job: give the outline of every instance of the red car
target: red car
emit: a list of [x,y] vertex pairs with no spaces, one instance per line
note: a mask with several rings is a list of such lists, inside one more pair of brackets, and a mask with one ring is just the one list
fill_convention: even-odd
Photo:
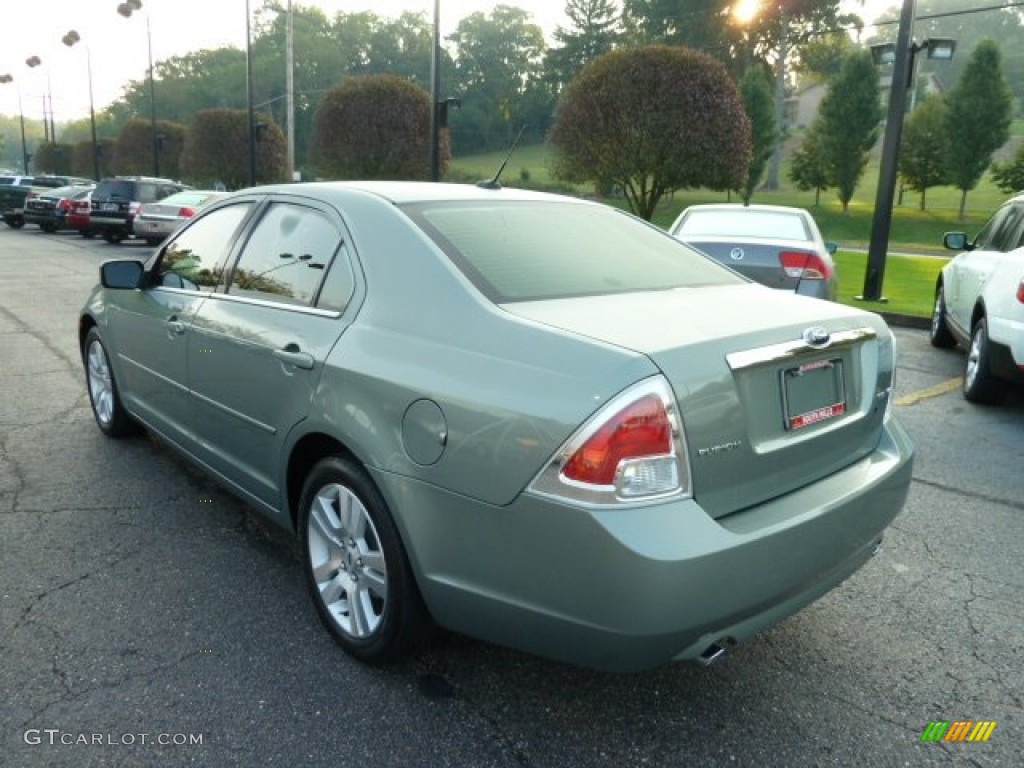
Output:
[[67,218],[67,224],[68,228],[78,231],[83,237],[90,238],[94,237],[96,233],[91,227],[91,218],[90,214],[91,198],[91,193],[83,198],[77,200],[69,201],[71,206]]

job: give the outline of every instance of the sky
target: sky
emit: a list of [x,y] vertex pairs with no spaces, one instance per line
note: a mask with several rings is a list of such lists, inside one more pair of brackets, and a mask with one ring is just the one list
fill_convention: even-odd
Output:
[[[44,94],[50,93],[56,123],[89,115],[89,81],[87,61],[91,64],[94,105],[97,111],[119,98],[127,81],[145,79],[148,63],[147,18],[154,61],[199,50],[230,45],[245,48],[245,0],[143,0],[143,8],[127,20],[115,12],[120,0],[5,0],[0,23],[0,75],[13,75],[13,83],[0,84],[0,114],[19,114],[19,94],[25,115],[41,120]],[[354,12],[371,10],[383,17],[393,18],[407,10],[424,12],[428,19],[433,18],[434,0],[294,0],[297,4],[320,7],[330,18],[338,11]],[[549,37],[557,26],[565,23],[564,0],[506,0],[507,4],[526,9]],[[461,19],[475,11],[489,12],[497,3],[486,0],[441,0],[441,34],[449,34]],[[895,4],[895,0],[866,0],[867,15]],[[82,41],[70,48],[60,41],[71,28],[78,32]],[[37,55],[43,63],[30,69],[24,60]],[[262,0],[249,0],[253,12],[262,5]]]

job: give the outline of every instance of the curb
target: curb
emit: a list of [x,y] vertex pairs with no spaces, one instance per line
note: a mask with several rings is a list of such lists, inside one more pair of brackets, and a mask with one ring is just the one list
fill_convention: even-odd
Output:
[[931,326],[931,318],[898,313],[886,312],[876,312],[883,317],[889,326],[921,330],[928,330]]

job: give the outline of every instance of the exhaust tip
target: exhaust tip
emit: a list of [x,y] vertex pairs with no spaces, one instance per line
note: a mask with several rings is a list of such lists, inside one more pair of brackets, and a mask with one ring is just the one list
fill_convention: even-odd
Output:
[[710,666],[724,658],[727,652],[723,646],[716,642],[711,644],[702,652],[698,658],[699,662],[704,666]]

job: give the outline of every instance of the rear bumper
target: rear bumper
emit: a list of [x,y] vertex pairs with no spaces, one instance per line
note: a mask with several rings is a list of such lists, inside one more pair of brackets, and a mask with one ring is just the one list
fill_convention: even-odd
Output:
[[751,509],[715,521],[701,509],[697,499],[627,509],[591,510],[557,504],[548,499],[523,495],[508,507],[491,507],[403,477],[378,472],[374,475],[392,506],[427,605],[440,625],[493,642],[576,664],[614,671],[638,671],[676,659],[697,659],[709,644],[724,637],[738,642],[772,626],[838,585],[870,558],[885,529],[903,507],[911,479],[913,447],[905,432],[891,420],[875,452],[824,480]]

